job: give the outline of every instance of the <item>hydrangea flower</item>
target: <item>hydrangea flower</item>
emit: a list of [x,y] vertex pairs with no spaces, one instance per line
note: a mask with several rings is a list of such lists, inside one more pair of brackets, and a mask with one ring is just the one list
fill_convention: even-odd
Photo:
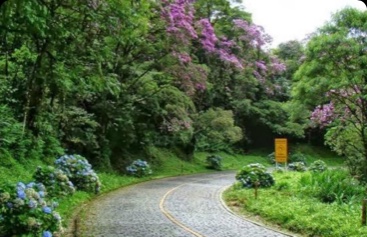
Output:
[[133,161],[131,165],[125,168],[127,169],[128,174],[138,177],[142,177],[148,175],[152,173],[152,169],[151,171],[149,164],[146,161],[138,159],[138,160]]
[[42,237],[52,237],[52,233],[49,231],[45,231],[42,233]]
[[17,193],[18,198],[19,198],[24,200],[26,198],[26,194],[25,194],[24,190],[18,190]]
[[37,202],[35,200],[31,199],[28,204],[28,206],[32,209],[36,208],[37,206]]
[[[19,182],[15,185],[10,185],[5,187],[4,189],[0,188],[0,199],[1,221],[1,234],[20,236],[33,234],[31,236],[52,236],[51,231],[57,231],[61,229],[61,216],[52,210],[58,205],[54,203],[48,203],[46,190],[44,185],[34,182],[26,184]],[[14,229],[14,224],[15,222],[18,228]]]
[[86,191],[90,191],[99,192],[101,184],[98,176],[92,168],[88,161],[83,157],[79,155],[64,155],[55,161],[55,166],[66,174],[66,175],[73,184],[71,187],[69,182],[65,182],[65,184],[69,184],[70,187],[80,189]]
[[50,207],[46,206],[42,208],[42,210],[44,213],[51,214],[52,213],[52,209]]
[[41,182],[43,183],[43,187],[39,186],[40,192],[39,190],[38,194],[42,199],[46,194],[44,190],[46,186],[49,194],[56,197],[59,196],[64,196],[72,193],[76,191],[73,185],[70,181],[68,177],[63,171],[59,169],[55,169],[54,167],[50,166],[46,167],[38,167],[33,177],[34,177],[36,181]]

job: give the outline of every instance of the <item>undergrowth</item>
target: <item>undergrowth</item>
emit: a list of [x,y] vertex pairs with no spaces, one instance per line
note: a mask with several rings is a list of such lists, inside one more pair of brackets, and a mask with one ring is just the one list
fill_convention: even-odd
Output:
[[279,225],[292,231],[300,233],[308,236],[340,237],[363,236],[367,236],[367,228],[361,226],[361,200],[363,200],[365,187],[359,184],[354,180],[343,170],[333,170],[320,173],[312,173],[308,172],[302,173],[295,172],[275,173],[276,185],[268,189],[260,190],[255,201],[253,191],[245,189],[230,189],[225,192],[225,199],[229,205],[237,206],[245,213],[260,216],[266,220]]

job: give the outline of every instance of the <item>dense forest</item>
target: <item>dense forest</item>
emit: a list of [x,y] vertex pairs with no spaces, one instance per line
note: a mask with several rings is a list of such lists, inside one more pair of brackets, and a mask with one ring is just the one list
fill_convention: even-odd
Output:
[[[168,148],[179,154],[182,159],[191,160],[194,151],[241,151],[257,147],[272,146],[274,137],[282,137],[321,145],[325,142],[341,154],[354,156],[359,150],[357,159],[364,161],[367,153],[366,116],[367,101],[366,96],[366,14],[353,9],[347,9],[336,14],[333,19],[310,38],[307,45],[297,41],[282,43],[275,49],[270,49],[271,37],[255,23],[240,1],[216,0],[164,0],[160,1],[146,0],[135,1],[115,0],[33,0],[8,0],[0,7],[0,115],[0,158],[12,157],[20,161],[26,159],[45,159],[67,153],[84,155],[96,167],[102,170],[121,170],[136,154],[152,160],[150,147]],[[321,128],[315,126],[322,120]]]

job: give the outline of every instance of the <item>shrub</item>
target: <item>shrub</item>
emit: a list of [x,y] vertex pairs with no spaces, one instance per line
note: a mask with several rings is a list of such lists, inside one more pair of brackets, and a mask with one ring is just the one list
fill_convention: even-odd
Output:
[[207,151],[211,152],[224,151],[231,151],[232,145],[239,141],[243,138],[243,133],[241,128],[235,125],[234,116],[232,110],[224,110],[220,108],[213,108],[215,109],[210,109],[203,113],[199,113],[195,120],[194,126],[196,131],[197,131],[195,136],[197,140],[196,145],[196,149],[200,151]]
[[33,176],[36,182],[39,182],[45,185],[49,196],[65,196],[71,194],[75,192],[75,189],[73,184],[69,179],[67,175],[61,170],[59,169],[55,169],[55,168],[51,166],[46,166],[48,167],[38,167],[34,175]]
[[306,171],[307,169],[306,165],[302,162],[294,162],[289,164],[288,165],[288,169],[293,171],[302,172]]
[[89,192],[94,192],[98,193],[100,190],[101,184],[98,176],[92,168],[88,161],[83,157],[79,155],[63,155],[55,161],[56,168],[62,170],[67,176],[77,189]]
[[[306,165],[307,164],[307,160],[305,155],[299,152],[295,153],[291,153],[288,157],[288,163],[301,162],[302,162]],[[272,152],[267,156],[269,161],[271,164],[275,164],[276,160],[275,159],[275,152]]]
[[271,174],[266,172],[266,168],[262,165],[257,163],[255,164],[250,164],[246,166],[243,167],[236,175],[236,179],[240,182],[242,183],[243,187],[250,188],[251,188],[255,187],[257,182],[258,187],[269,187],[275,184],[274,178]]
[[221,165],[222,158],[221,156],[215,155],[208,155],[206,159],[207,167],[211,169],[220,170],[222,169],[222,163]]
[[305,166],[307,163],[307,161],[306,157],[303,153],[297,152],[295,153],[291,153],[289,157],[288,163],[302,162]]
[[0,189],[0,224],[2,227],[1,234],[5,234],[6,236],[21,235],[26,235],[39,236],[44,233],[55,233],[61,230],[61,217],[54,209],[58,203],[47,201],[46,196],[47,193],[44,185],[39,183],[32,182],[27,185],[21,182],[16,185],[9,185]]
[[126,167],[128,174],[137,177],[143,177],[152,174],[152,171],[149,164],[146,161],[138,159],[138,160],[133,161],[132,164]]
[[341,203],[347,203],[352,201],[357,198],[362,198],[365,192],[365,187],[361,186],[358,181],[350,176],[347,171],[341,170],[328,170],[321,173],[314,173],[307,175],[302,176],[299,182],[302,187],[302,190],[308,194],[320,200],[321,202],[328,203],[336,202]]
[[321,160],[317,160],[312,163],[311,164],[309,168],[310,171],[315,172],[323,172],[327,170],[327,166],[325,162]]

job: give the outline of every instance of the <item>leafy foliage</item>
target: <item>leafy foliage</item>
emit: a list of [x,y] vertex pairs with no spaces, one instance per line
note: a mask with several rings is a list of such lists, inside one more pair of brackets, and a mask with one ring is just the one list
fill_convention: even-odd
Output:
[[304,162],[293,162],[288,164],[288,168],[293,171],[302,172],[306,171],[307,169],[307,168]]
[[323,172],[327,170],[328,168],[325,162],[321,160],[317,160],[313,162],[312,162],[309,167],[308,170],[314,172]]
[[65,173],[65,174],[74,185],[76,189],[79,189],[85,191],[99,193],[101,186],[98,176],[92,168],[88,161],[83,157],[79,155],[64,155],[60,157],[55,161],[55,168],[59,169]]
[[147,161],[141,160],[140,159],[133,161],[130,165],[126,167],[126,170],[128,173],[130,175],[141,178],[142,177],[152,174],[152,170],[151,170],[150,166]]
[[305,192],[310,194],[317,198],[322,202],[329,203],[335,202],[342,203],[347,203],[352,201],[357,198],[363,197],[365,192],[365,188],[359,184],[359,182],[353,178],[346,172],[342,170],[331,170],[320,173],[321,172],[314,173],[314,172],[304,176],[300,179],[299,183],[303,188]]
[[208,155],[206,159],[207,167],[211,169],[220,170],[222,169],[222,157],[218,155]]
[[230,147],[230,145],[238,141],[242,138],[242,132],[241,128],[234,125],[233,115],[232,111],[228,111],[219,108],[215,109],[210,109],[204,113],[200,114],[197,119],[195,125],[197,137],[197,150],[213,151],[228,150]]
[[307,163],[307,159],[305,155],[306,154],[304,154],[300,152],[293,152],[295,153],[291,153],[289,157],[289,163],[297,162],[301,162],[305,164],[306,165]]
[[240,182],[243,187],[248,188],[254,188],[255,186],[260,187],[269,187],[274,185],[275,181],[272,175],[271,174],[266,172],[266,168],[262,165],[257,163],[255,164],[250,164],[246,166],[244,166],[241,170],[237,172],[236,177],[236,179]]
[[[233,188],[225,192],[224,196],[228,205],[234,205],[240,209],[245,208],[247,213],[249,212],[255,215],[258,215],[267,220],[281,225],[284,228],[286,228],[293,232],[309,236],[364,236],[367,232],[366,228],[361,228],[361,202],[364,197],[356,190],[361,190],[363,195],[364,186],[359,184],[356,180],[343,188],[349,189],[344,192],[350,197],[339,203],[342,198],[330,203],[323,202],[314,196],[310,190],[317,192],[332,185],[337,186],[346,177],[350,177],[345,170],[340,172],[344,174],[327,175],[333,177],[330,181],[314,178],[315,175],[322,175],[328,172],[334,172],[339,173],[339,170],[330,170],[322,173],[298,172],[275,173],[274,175],[278,183],[272,188],[262,190],[259,198],[255,200],[253,197],[253,191],[244,189],[240,190]],[[313,179],[319,181],[312,184],[301,181],[305,175],[307,180]],[[340,198],[344,189],[338,189],[337,193]],[[351,189],[357,191],[352,194]],[[338,175],[341,179],[337,179]]]
[[57,205],[57,203],[51,201],[46,197],[47,192],[44,186],[40,183],[32,183],[26,184],[19,182],[15,185],[10,185],[0,189],[0,217],[1,215],[0,223],[3,228],[2,232],[7,235],[18,235],[31,234],[34,236],[39,236],[46,231],[50,233],[61,230],[61,216],[54,210]]
[[46,187],[48,195],[54,197],[62,196],[66,196],[71,194],[75,192],[75,189],[73,184],[69,179],[67,175],[61,170],[60,169],[56,169],[52,166],[42,167],[39,166],[33,176],[34,180],[39,183],[41,183]]
[[365,169],[367,165],[366,142],[366,97],[366,76],[365,69],[367,60],[365,52],[366,46],[365,36],[366,25],[362,23],[367,17],[366,13],[351,8],[347,8],[334,14],[331,21],[314,34],[307,45],[304,62],[294,76],[297,81],[293,91],[294,99],[300,110],[310,111],[309,114],[302,112],[303,116],[310,118],[308,124],[311,128],[320,127],[325,133],[325,143],[341,155],[345,155],[351,162],[347,164],[357,163],[357,167],[351,167],[352,172],[362,180],[367,180]]

